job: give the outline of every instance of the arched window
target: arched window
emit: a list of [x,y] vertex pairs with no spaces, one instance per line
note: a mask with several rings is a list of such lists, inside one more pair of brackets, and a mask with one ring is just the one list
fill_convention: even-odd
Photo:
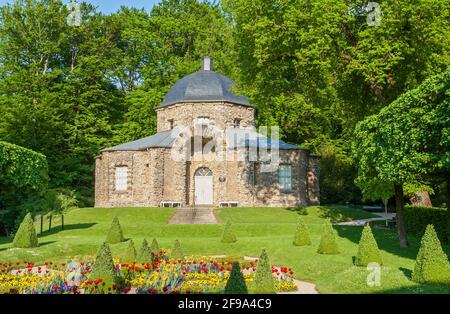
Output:
[[209,168],[203,167],[198,169],[197,169],[195,173],[195,176],[212,176],[212,172]]

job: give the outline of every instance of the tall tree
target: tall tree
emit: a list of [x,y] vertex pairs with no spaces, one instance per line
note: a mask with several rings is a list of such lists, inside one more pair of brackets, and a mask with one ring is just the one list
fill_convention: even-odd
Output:
[[450,70],[424,81],[419,87],[404,94],[391,104],[381,110],[379,114],[368,117],[357,125],[353,145],[354,158],[358,166],[358,175],[357,182],[362,188],[365,193],[373,194],[380,190],[387,191],[382,187],[393,186],[396,200],[398,232],[401,246],[406,246],[407,242],[404,223],[403,206],[404,188],[405,184],[417,185],[428,178],[439,178],[444,181],[448,179],[450,166],[448,133],[450,133],[449,105],[450,83]]
[[119,41],[127,43],[120,45],[126,64],[125,69],[133,69],[130,73],[137,73],[138,80],[135,80],[125,98],[127,110],[124,123],[117,128],[115,141],[119,143],[133,140],[150,135],[156,131],[156,116],[154,110],[162,101],[164,96],[169,89],[177,80],[186,75],[199,70],[200,66],[200,61],[206,54],[213,58],[216,69],[225,74],[232,74],[235,66],[231,61],[230,53],[231,39],[231,26],[223,14],[219,5],[195,0],[165,0],[154,7],[148,17],[145,12],[123,8],[116,14],[111,17],[120,24]]
[[[450,48],[449,0],[420,0],[412,2],[401,2],[390,0],[381,2],[380,26],[370,26],[367,22],[368,14],[367,1],[359,0],[289,0],[252,0],[246,1],[224,0],[225,6],[235,23],[234,36],[237,63],[240,69],[240,80],[253,101],[260,109],[259,123],[266,125],[280,125],[284,140],[297,144],[304,144],[328,156],[323,161],[324,166],[335,164],[344,165],[340,174],[322,171],[321,182],[328,182],[338,178],[354,175],[354,169],[343,157],[350,153],[350,145],[355,125],[368,115],[376,113],[406,91],[417,86],[427,77],[445,70],[450,61]],[[333,195],[325,190],[333,185],[328,183],[321,191],[326,195]],[[353,190],[352,186],[345,186],[346,189]]]
[[25,0],[6,5],[1,8],[0,43],[0,96],[0,137],[45,154],[48,158],[52,187],[59,186],[73,187],[79,190],[92,190],[94,158],[99,149],[105,146],[112,134],[112,125],[116,124],[121,117],[121,96],[117,88],[110,80],[115,52],[111,29],[104,17],[96,12],[92,5],[81,4],[82,23],[79,27],[67,25],[68,10],[61,1],[45,0],[41,1]]

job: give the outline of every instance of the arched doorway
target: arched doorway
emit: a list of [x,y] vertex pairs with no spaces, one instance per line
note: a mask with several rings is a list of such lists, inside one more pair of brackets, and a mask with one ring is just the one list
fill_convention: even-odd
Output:
[[194,177],[195,187],[195,205],[213,205],[213,176],[212,172],[209,168],[203,167],[196,170]]

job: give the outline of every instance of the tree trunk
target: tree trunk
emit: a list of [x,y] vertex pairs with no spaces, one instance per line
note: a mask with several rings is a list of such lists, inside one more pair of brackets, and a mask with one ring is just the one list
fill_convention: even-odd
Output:
[[397,229],[400,242],[400,247],[407,247],[408,245],[405,226],[404,215],[403,186],[401,185],[395,185],[394,187],[395,191],[396,211],[396,217]]
[[388,226],[388,217],[387,219],[388,215],[387,216],[388,212],[388,199],[384,199],[383,201],[385,212],[386,217],[385,224],[387,228]]
[[49,218],[49,231],[51,231],[52,219],[52,215],[50,215]]
[[61,230],[64,230],[64,216],[62,213],[61,218]]
[[428,192],[424,190],[420,191],[411,197],[410,198],[410,202],[412,206],[425,207],[432,207],[432,203]]
[[450,173],[447,173],[446,178],[446,206],[448,211],[450,211]]

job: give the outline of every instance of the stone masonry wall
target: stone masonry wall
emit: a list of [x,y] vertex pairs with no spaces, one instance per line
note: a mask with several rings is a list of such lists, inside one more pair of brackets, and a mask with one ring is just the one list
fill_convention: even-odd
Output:
[[172,105],[172,106],[156,109],[157,115],[157,128],[158,132],[170,130],[170,120],[174,120],[174,127],[181,126],[185,126],[192,127],[196,118],[203,117],[209,117],[212,122],[218,127],[224,130],[227,128],[233,127],[234,119],[241,119],[241,127],[248,127],[253,126],[254,122],[255,108],[249,107],[220,102],[222,103],[192,103]]
[[309,205],[320,205],[320,187],[319,183],[320,173],[320,158],[316,156],[311,156],[311,154],[308,158],[308,168],[307,172],[308,188],[308,201]]
[[[152,148],[142,151],[104,151],[96,160],[95,207],[150,207],[159,206],[162,201],[172,201],[181,202],[184,206],[194,204],[195,184],[194,174],[198,168],[207,167],[213,172],[213,205],[219,206],[220,202],[238,201],[240,206],[302,206],[320,204],[319,171],[319,157],[308,156],[308,150],[280,150],[280,164],[288,164],[292,166],[292,191],[287,192],[280,189],[278,183],[278,171],[267,173],[261,173],[261,163],[239,160],[238,155],[244,152],[236,149],[232,160],[215,160],[205,155],[203,159],[186,162],[173,161],[169,148]],[[241,127],[253,126],[255,109],[248,107],[220,102],[222,103],[179,104],[164,108],[157,109],[158,132],[170,129],[170,119],[174,119],[174,126],[192,126],[195,118],[202,117],[209,117],[213,124],[221,128],[233,127],[234,119],[241,119]],[[123,192],[115,191],[115,169],[119,166],[128,166],[128,181],[127,190]]]

